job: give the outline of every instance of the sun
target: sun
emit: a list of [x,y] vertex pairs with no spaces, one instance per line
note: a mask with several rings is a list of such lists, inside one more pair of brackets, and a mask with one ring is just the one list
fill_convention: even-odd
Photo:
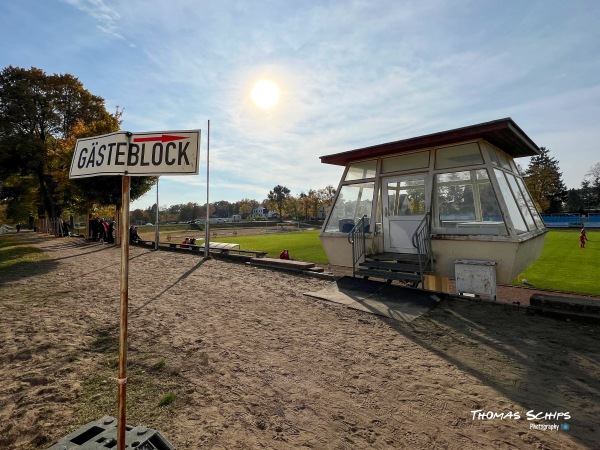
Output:
[[251,98],[255,105],[263,109],[267,109],[272,107],[278,103],[280,96],[280,87],[274,82],[267,79],[262,79],[256,82],[251,91]]

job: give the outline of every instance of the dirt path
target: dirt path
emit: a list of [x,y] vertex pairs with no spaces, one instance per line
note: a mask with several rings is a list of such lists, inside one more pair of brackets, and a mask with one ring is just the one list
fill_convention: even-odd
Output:
[[[410,326],[303,296],[304,292],[319,290],[329,282],[213,259],[205,261],[194,255],[132,248],[130,267],[130,343],[128,373],[128,421],[158,429],[179,449],[401,449],[500,449],[511,448],[562,449],[597,448],[600,437],[600,327],[526,315],[522,308],[449,299]],[[120,249],[71,239],[54,239],[24,232],[21,238],[47,253],[48,260],[23,265],[0,277],[0,379],[0,449],[44,449],[69,432],[104,415],[115,415]],[[568,413],[570,419],[527,420],[526,413]],[[531,426],[569,424],[569,430],[545,431]],[[473,410],[505,418],[473,420]],[[167,398],[176,399],[165,407],[158,404]]]

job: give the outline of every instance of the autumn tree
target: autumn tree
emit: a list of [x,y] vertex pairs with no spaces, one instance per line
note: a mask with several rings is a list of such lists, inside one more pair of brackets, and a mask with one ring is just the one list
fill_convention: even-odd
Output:
[[540,154],[531,158],[527,169],[525,173],[525,182],[530,193],[539,210],[544,213],[557,213],[563,210],[563,204],[567,199],[567,190],[562,178],[562,174],[559,169],[558,161],[554,158],[550,156],[549,150],[544,147],[540,147]]
[[[77,139],[110,133],[120,130],[122,111],[117,108],[114,114],[108,114],[86,123],[82,120],[77,120],[68,135],[57,143],[60,150],[55,152],[55,158],[51,163],[51,167],[57,166],[53,173],[58,181],[57,187],[64,197],[64,203],[74,210],[82,213],[96,209],[114,206],[119,211],[122,207],[122,176],[100,176],[80,178],[72,180],[68,178],[68,171]],[[152,188],[157,183],[158,177],[141,177],[133,176],[130,180],[130,197],[131,201],[138,199]]]
[[[120,111],[113,114],[106,112],[104,99],[87,91],[78,79],[68,74],[48,75],[38,68],[25,69],[10,66],[0,71],[0,180],[10,185],[12,179],[30,178],[34,182],[31,188],[35,201],[30,205],[30,209],[37,209],[38,214],[56,218],[67,208],[77,205],[83,208],[92,203],[103,205],[120,204],[121,177],[96,177],[73,182],[67,178],[76,138],[118,131],[120,124]],[[131,198],[135,199],[148,190],[154,182],[153,178],[133,177]]]
[[320,203],[320,199],[317,190],[313,189],[309,189],[308,193],[306,195],[305,203],[307,204],[308,210],[310,217],[317,217],[319,207]]
[[215,207],[215,216],[218,217],[223,218],[230,217],[233,213],[232,214],[233,208],[234,210],[233,205],[229,202],[224,200],[220,200],[220,201],[215,202],[211,205]]
[[31,176],[35,177],[39,203],[38,211],[56,218],[65,206],[58,185],[57,173],[68,173],[69,166],[61,143],[69,137],[74,126],[78,120],[88,123],[109,116],[104,107],[104,100],[87,92],[78,80],[70,75],[47,75],[41,70],[34,68],[28,70],[9,66],[0,73],[0,163],[1,171],[0,175],[3,179],[13,176]]
[[320,206],[324,206],[326,210],[329,210],[333,203],[335,197],[336,191],[332,185],[329,185],[322,189],[319,189],[317,194],[319,199]]
[[239,212],[239,213],[244,219],[246,218],[251,214],[252,210],[258,206],[258,202],[255,200],[245,198],[237,202],[237,208]]
[[131,211],[130,215],[130,219],[131,223],[135,224],[138,223],[144,223],[148,221],[148,217],[147,212],[139,208],[132,211]]
[[278,212],[280,220],[283,218],[284,209],[285,201],[289,198],[290,194],[290,190],[286,187],[279,185],[277,185],[269,192],[268,199],[271,208],[276,208]]
[[310,206],[309,199],[308,195],[303,192],[301,192],[298,197],[298,201],[300,210],[303,212],[305,221],[306,220],[308,220]]
[[[179,213],[179,217],[180,221],[188,221],[200,219],[205,217],[206,205],[201,206],[194,202],[189,202],[185,204],[182,204]],[[214,207],[209,206],[210,213],[214,212]]]
[[302,205],[299,197],[297,197],[290,195],[287,199],[284,206],[289,216],[296,220],[298,220],[300,216],[302,209]]
[[0,199],[4,204],[5,220],[9,217],[13,222],[27,223],[30,215],[32,211],[30,206],[37,204],[36,185],[36,179],[32,176],[10,176],[5,181],[0,189],[1,195]]

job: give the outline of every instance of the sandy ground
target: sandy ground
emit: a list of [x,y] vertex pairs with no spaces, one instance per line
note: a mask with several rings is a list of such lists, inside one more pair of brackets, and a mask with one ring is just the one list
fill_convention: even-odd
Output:
[[[302,295],[325,287],[330,282],[193,255],[131,248],[129,298],[128,422],[158,429],[177,449],[530,449],[600,449],[600,327],[525,314],[525,308],[457,299],[443,300],[437,308],[409,325],[360,312]],[[71,431],[104,415],[116,415],[116,382],[120,263],[120,249],[70,238],[56,239],[23,232],[20,238],[48,254],[47,260],[21,265],[0,277],[0,449],[45,449]],[[535,427],[557,424],[560,430],[542,430]],[[495,418],[481,420],[476,410]],[[528,411],[539,417],[528,421]]]

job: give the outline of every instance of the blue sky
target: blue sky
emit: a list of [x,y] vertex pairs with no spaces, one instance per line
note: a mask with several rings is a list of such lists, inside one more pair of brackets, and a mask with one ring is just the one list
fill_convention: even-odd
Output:
[[[276,184],[286,185],[294,194],[338,183],[342,168],[320,164],[319,156],[503,118],[510,117],[540,146],[546,146],[558,160],[567,186],[576,188],[600,155],[600,2],[593,0],[528,0],[304,1],[97,0],[5,0],[0,3],[1,31],[0,61],[2,66],[37,67],[48,73],[69,73],[77,77],[88,91],[105,98],[108,110],[124,108],[122,129],[135,132],[202,128],[201,164],[199,176],[160,177],[160,205],[206,201],[206,127],[210,118],[210,201],[248,198],[263,200]],[[264,77],[277,82],[282,92],[279,103],[266,111],[255,106],[249,97],[253,84]],[[145,208],[155,202],[154,190],[131,206]]]

